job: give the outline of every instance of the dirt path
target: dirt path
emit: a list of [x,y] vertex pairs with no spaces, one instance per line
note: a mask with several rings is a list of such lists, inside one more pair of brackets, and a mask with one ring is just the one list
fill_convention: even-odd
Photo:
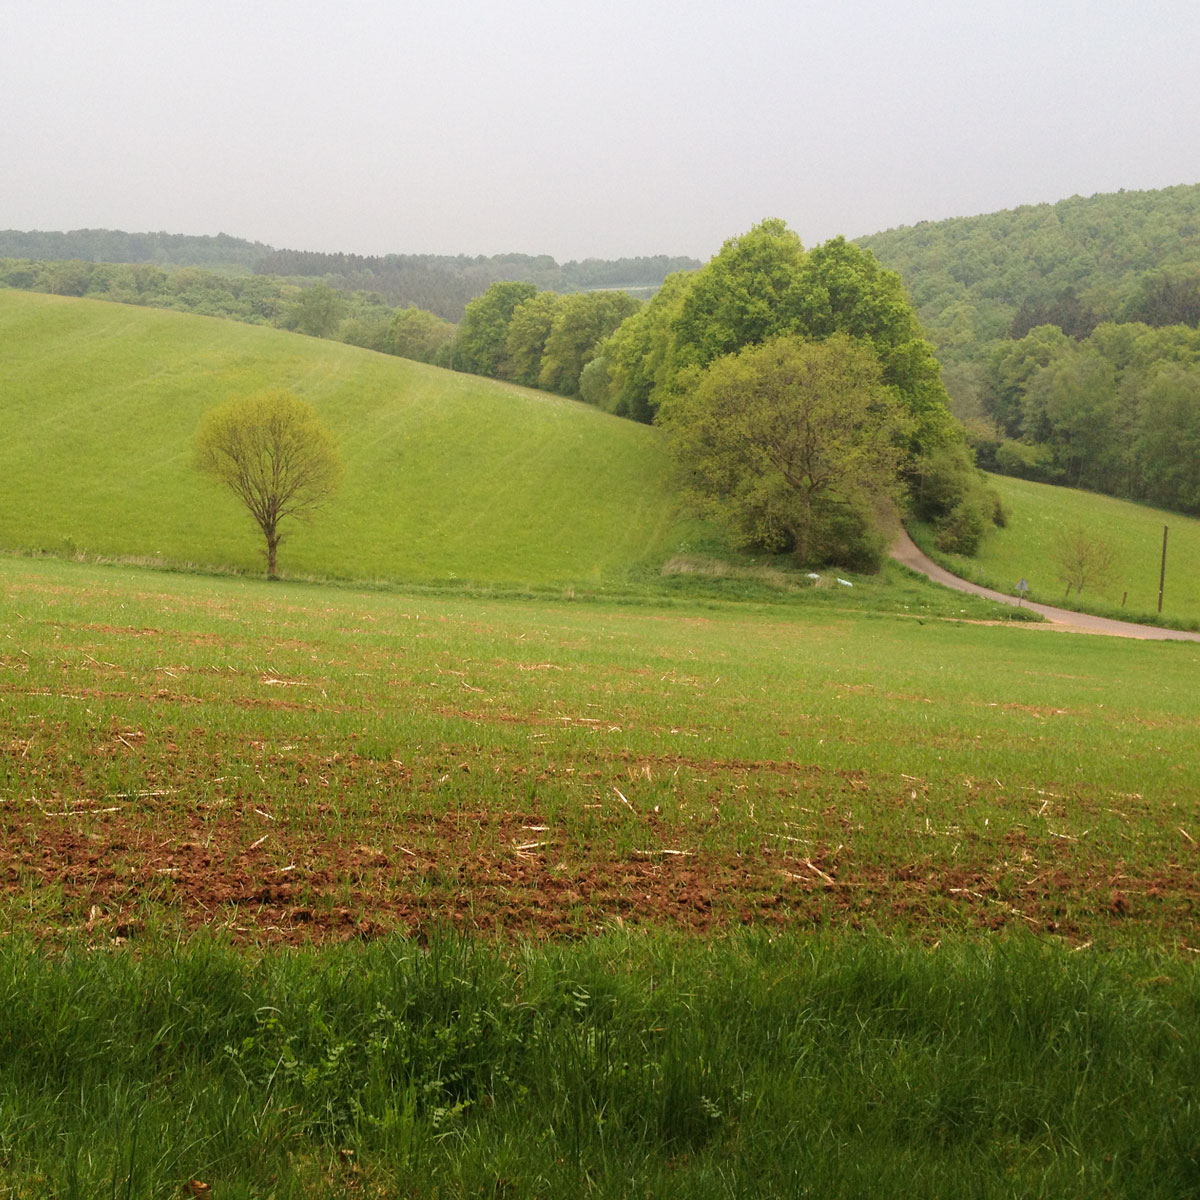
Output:
[[1200,641],[1200,634],[1114,620],[1026,601],[1022,603],[1018,598],[969,582],[951,574],[923,553],[910,538],[906,531],[902,530],[888,552],[898,562],[942,585],[1013,606],[1021,605],[1041,615],[1054,627],[1064,631],[1093,633],[1148,640]]

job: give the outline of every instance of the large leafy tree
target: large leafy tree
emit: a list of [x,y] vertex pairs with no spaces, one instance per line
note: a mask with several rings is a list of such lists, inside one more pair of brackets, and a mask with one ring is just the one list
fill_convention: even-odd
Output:
[[677,354],[681,365],[703,367],[722,356],[781,333],[795,331],[790,319],[791,299],[800,279],[806,253],[799,237],[780,219],[767,219],[743,235],[727,240],[719,253],[694,276],[676,321]]
[[932,345],[926,340],[898,273],[882,267],[873,254],[839,236],[813,249],[806,257],[798,281],[784,299],[786,329],[819,340],[840,332],[872,346],[879,359],[884,382],[894,387],[911,417],[915,451],[928,451],[953,438],[947,396]]
[[451,351],[450,365],[460,370],[492,377],[500,377],[504,371],[507,340],[511,321],[516,308],[537,293],[536,285],[524,282],[503,281],[493,283],[486,292],[466,305]]
[[398,356],[418,361],[431,363],[437,361],[439,356],[455,338],[455,327],[449,322],[433,313],[413,306],[397,309],[390,322],[387,332],[388,351]]
[[303,288],[288,307],[282,322],[285,327],[310,336],[326,338],[333,335],[346,309],[346,300],[343,294],[321,282],[311,286]]
[[791,552],[799,563],[831,561],[864,568],[877,565],[886,540],[881,517],[897,493],[905,417],[892,389],[884,385],[877,357],[869,347],[839,332],[821,343],[784,335],[715,360],[688,390],[670,397],[659,410],[687,491],[702,512],[724,519],[742,545]]
[[884,383],[891,386],[911,417],[911,450],[917,455],[958,439],[947,406],[948,399],[931,343],[927,341],[898,274],[882,267],[871,253],[839,237],[806,252],[798,236],[780,219],[769,219],[725,243],[719,253],[699,271],[667,280],[662,304],[655,302],[623,326],[603,352],[609,364],[608,408],[644,419],[671,393],[688,389],[694,372],[723,356],[787,333],[818,341],[840,333],[867,344],[879,358]]
[[290,518],[307,520],[328,498],[341,482],[343,470],[334,442],[309,406],[287,391],[275,391],[231,401],[208,412],[195,437],[195,461],[197,468],[226,485],[245,506],[265,537],[268,578],[277,578],[277,553],[282,537],[281,524]]
[[1140,390],[1140,430],[1135,450],[1143,467],[1142,493],[1152,502],[1190,513],[1200,513],[1200,364],[1163,363]]
[[1008,436],[1015,437],[1027,432],[1032,440],[1044,440],[1045,430],[1040,427],[1025,429],[1030,417],[1023,399],[1029,384],[1040,370],[1068,351],[1070,340],[1057,326],[1039,326],[1017,341],[1003,344],[994,354],[988,370],[988,385],[984,395],[984,406],[989,415]]
[[602,291],[566,295],[557,305],[550,330],[546,339],[538,380],[539,386],[566,396],[578,395],[581,372],[596,355],[600,342],[638,309],[638,302],[623,291]]
[[691,272],[676,272],[668,277],[649,302],[622,323],[598,349],[596,362],[603,364],[604,376],[602,394],[584,397],[619,415],[650,424],[661,399],[672,387],[676,372],[676,328],[682,308],[697,275]]
[[555,292],[545,291],[525,300],[515,309],[510,320],[506,342],[504,376],[515,383],[537,388],[547,341],[553,328],[557,311],[564,298]]

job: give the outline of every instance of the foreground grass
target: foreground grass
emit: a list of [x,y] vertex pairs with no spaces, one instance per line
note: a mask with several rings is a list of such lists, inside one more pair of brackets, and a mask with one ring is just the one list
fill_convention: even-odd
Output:
[[967,623],[994,610],[894,572],[877,585],[744,594],[751,581],[672,575],[655,604],[401,593],[210,578],[27,559],[0,562],[0,1196],[172,1196],[199,1179],[218,1197],[394,1196],[639,1196],[1192,1197],[1200,1185],[1200,968],[1196,962],[1198,646],[1054,634],[1042,628]]
[[345,486],[309,527],[295,526],[279,558],[284,573],[345,579],[466,580],[524,585],[610,583],[645,561],[661,562],[687,533],[676,526],[660,431],[603,414],[581,403],[315,339],[226,321],[100,302],[0,290],[0,393],[5,435],[0,441],[0,547],[263,571],[262,536],[236,500],[191,468],[191,440],[204,412],[217,403],[270,388],[290,388],[311,404],[335,437],[347,466]]
[[712,943],[616,934],[576,945],[490,947],[451,936],[249,958],[203,939],[134,956],[107,952],[34,953],[17,938],[0,943],[0,1171],[6,1196],[173,1196],[197,1178],[223,1198],[325,1196],[876,1197],[894,1190],[913,1197],[1193,1197],[1200,1188],[1200,965],[1155,956],[1074,952],[1021,937],[987,945],[953,942],[929,949],[880,939],[744,933]]
[[[1007,527],[988,534],[976,558],[939,554],[939,561],[961,576],[1011,594],[1019,578],[1030,584],[1029,599],[1129,620],[1156,623],[1164,525],[1169,526],[1168,551],[1162,620],[1178,627],[1200,627],[1200,520],[1096,494],[992,475],[988,481],[998,490],[1010,515]],[[1063,530],[1080,525],[1114,550],[1115,566],[1105,576],[1088,585],[1082,595],[1064,596],[1065,586],[1056,558],[1056,542]]]

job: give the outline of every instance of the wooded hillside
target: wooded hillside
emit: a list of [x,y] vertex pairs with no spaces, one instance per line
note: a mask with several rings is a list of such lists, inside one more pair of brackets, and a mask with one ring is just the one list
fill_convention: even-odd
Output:
[[1101,322],[1142,321],[1152,325],[1195,324],[1200,316],[1200,183],[1158,190],[1094,195],[971,217],[921,223],[855,239],[902,276],[923,322],[945,362],[979,361],[994,341],[1021,336],[1039,324],[1058,324],[1069,336],[1084,337]]
[[[486,291],[493,282],[515,280],[534,284],[538,289],[565,293],[600,289],[655,290],[671,272],[699,268],[699,260],[664,255],[558,262],[552,256],[510,253],[487,256],[419,254],[358,255],[287,250],[226,235],[202,236],[86,229],[64,232],[0,230],[0,258],[42,261],[200,267],[273,277],[284,281],[323,282],[338,291],[369,293],[391,306],[417,306],[450,321],[458,321],[467,302]],[[60,294],[97,294],[92,290],[61,290]]]
[[1147,192],[1123,192],[897,229],[859,240],[900,273],[938,350],[954,411],[970,427],[980,466],[1031,479],[1077,485],[1194,514],[1200,507],[1200,184]]

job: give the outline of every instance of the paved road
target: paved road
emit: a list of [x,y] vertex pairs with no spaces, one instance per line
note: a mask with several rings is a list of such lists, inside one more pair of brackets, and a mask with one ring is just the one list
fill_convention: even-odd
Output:
[[[1114,620],[1026,601],[1021,605],[1041,615],[1052,625],[1064,631],[1095,633],[1146,640],[1200,641],[1200,634]],[[1013,606],[1023,603],[1015,597],[974,584],[955,576],[934,562],[919,549],[905,531],[901,531],[889,551],[891,558],[945,586]]]

